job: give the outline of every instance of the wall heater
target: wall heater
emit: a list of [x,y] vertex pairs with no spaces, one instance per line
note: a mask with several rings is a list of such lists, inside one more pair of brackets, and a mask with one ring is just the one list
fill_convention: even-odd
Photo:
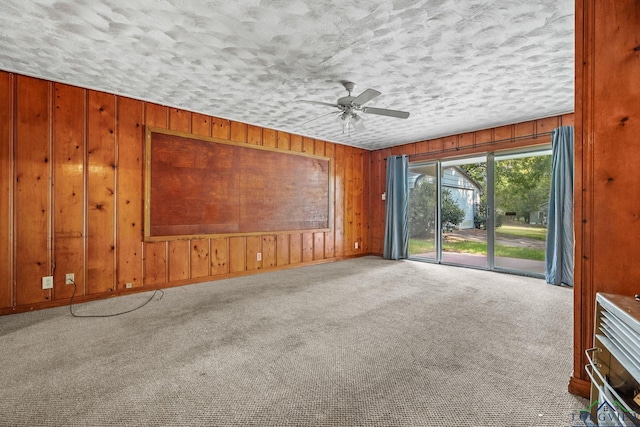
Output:
[[586,351],[589,362],[586,369],[592,381],[589,407],[592,421],[599,426],[640,426],[640,301],[634,297],[610,294],[598,293],[596,299],[594,337],[594,346]]

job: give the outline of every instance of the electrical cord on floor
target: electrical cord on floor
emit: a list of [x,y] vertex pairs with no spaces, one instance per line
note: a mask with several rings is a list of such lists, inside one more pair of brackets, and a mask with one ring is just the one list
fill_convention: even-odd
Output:
[[113,317],[125,314],[130,313],[143,307],[153,300],[157,293],[160,292],[160,296],[157,301],[160,301],[164,295],[164,291],[157,288],[148,300],[139,306],[129,310],[121,312],[111,314],[101,315],[78,315],[73,312],[73,301],[75,294],[77,290],[77,285],[72,279],[71,281],[74,286],[74,289],[70,300],[69,307],[70,313],[73,317],[82,318],[100,318]]

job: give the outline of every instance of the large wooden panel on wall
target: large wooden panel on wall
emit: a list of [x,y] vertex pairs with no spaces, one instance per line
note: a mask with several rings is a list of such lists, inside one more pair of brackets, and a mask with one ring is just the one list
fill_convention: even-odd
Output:
[[145,236],[150,240],[176,237],[224,234],[240,234],[294,230],[323,230],[330,227],[330,160],[323,156],[295,155],[287,151],[253,148],[243,144],[231,144],[220,139],[196,138],[188,134],[147,128],[145,179],[146,193],[145,210]]
[[[152,288],[179,285],[271,269],[292,267],[366,252],[368,247],[368,199],[370,172],[361,165],[369,162],[369,152],[313,139],[105,93],[0,71],[0,158],[4,164],[0,171],[0,191],[7,202],[0,204],[0,314],[66,304],[75,288],[64,284],[65,273],[74,273],[77,286],[76,301],[106,297],[113,293],[124,293],[129,288]],[[337,166],[329,169],[333,180],[328,190],[334,202],[329,206],[333,220],[329,230],[144,242],[144,130],[147,126],[233,141],[329,158]],[[41,278],[48,275],[54,275],[54,290],[42,290]],[[356,239],[363,245],[359,253],[351,246]]]
[[587,362],[584,351],[593,345],[593,317],[595,294],[601,292],[629,295],[640,294],[640,266],[637,261],[640,244],[633,236],[640,235],[640,200],[636,191],[640,184],[640,175],[633,172],[640,163],[638,136],[640,132],[640,41],[638,30],[640,26],[640,9],[636,0],[607,1],[577,0],[576,5],[576,36],[575,189],[576,257],[574,279],[574,368],[569,391],[586,396],[589,392],[588,376],[583,369]]

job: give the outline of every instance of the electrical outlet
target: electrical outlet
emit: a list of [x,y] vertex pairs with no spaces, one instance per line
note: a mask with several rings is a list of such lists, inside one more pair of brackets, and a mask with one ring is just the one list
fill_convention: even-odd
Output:
[[127,282],[125,286],[127,290],[128,289],[131,289],[132,287],[132,283],[128,282]]
[[262,256],[261,252],[258,252],[257,255],[257,261],[261,261],[262,260]]
[[44,276],[46,277],[42,277],[42,289],[52,289],[53,287],[53,276]]
[[65,276],[65,285],[75,284],[74,283],[74,273],[67,273]]
[[382,193],[381,198],[383,201],[386,200],[386,193]]
[[355,249],[358,249],[359,247],[359,242],[355,242]]

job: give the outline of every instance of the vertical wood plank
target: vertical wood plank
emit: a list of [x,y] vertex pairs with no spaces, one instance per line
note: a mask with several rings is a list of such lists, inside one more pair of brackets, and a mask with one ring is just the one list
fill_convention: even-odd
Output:
[[145,103],[145,123],[147,126],[151,126],[160,128],[164,129],[168,129],[169,115],[169,111],[167,107],[156,104],[150,103]]
[[561,116],[560,121],[560,126],[571,126],[575,124],[575,118],[573,113],[568,113],[570,114],[565,114]]
[[[315,260],[324,259],[325,255],[325,232],[316,232],[313,236],[313,259]],[[324,141],[316,140],[314,141],[313,150],[314,148],[313,154],[320,156],[325,156],[325,149],[326,145]]]
[[304,137],[302,139],[302,152],[313,154],[314,152],[314,141],[312,138]]
[[190,273],[190,278],[197,278],[209,276],[210,262],[210,258],[209,239],[197,239],[191,240]]
[[416,154],[423,153],[427,153],[428,151],[428,141],[420,141],[415,144],[415,152]]
[[257,254],[262,252],[261,245],[261,240],[260,236],[246,236],[246,271],[262,269],[262,260],[258,261],[257,258]]
[[263,129],[263,138],[262,145],[266,147],[275,148],[277,147],[276,131],[271,129]]
[[169,129],[171,130],[189,133],[191,132],[191,123],[192,121],[191,112],[179,109],[173,108],[169,108]]
[[[324,245],[325,251],[324,258],[331,258],[335,257],[334,246],[335,226],[334,223],[330,223],[331,230],[325,233],[325,243]],[[325,156],[330,157],[330,165],[331,169],[330,171],[332,183],[332,189],[335,188],[335,145],[332,143],[325,143]],[[332,193],[331,204],[329,208],[335,216],[335,200]]]
[[225,119],[217,118],[212,118],[212,136],[223,139],[230,139],[230,121]]
[[314,240],[314,234],[309,232],[310,233],[302,233],[302,262],[308,262],[313,261],[314,251],[314,246],[313,248]]
[[324,259],[325,255],[324,240],[324,232],[317,232],[313,234],[313,245],[312,243],[313,252],[312,259],[317,260]]
[[262,236],[262,264],[263,268],[268,268],[276,266],[276,240],[275,236],[271,235]]
[[514,137],[520,137],[531,136],[535,134],[535,121],[530,121],[526,122],[518,123],[514,126]]
[[229,271],[229,238],[220,238],[218,239],[211,239],[210,245],[211,249],[211,276],[217,276],[221,274],[227,274]]
[[247,142],[247,124],[233,121],[230,121],[230,137],[231,141],[245,143]]
[[144,273],[143,280],[145,286],[151,286],[159,284],[163,284],[167,282],[167,242],[144,242]]
[[550,132],[554,130],[555,128],[559,127],[560,123],[559,117],[555,116],[557,117],[552,117],[536,120],[536,134],[540,134]]
[[247,143],[254,145],[261,145],[263,144],[262,139],[263,139],[262,132],[262,128],[257,126],[252,125],[248,125],[247,130]]
[[12,167],[14,163],[13,140],[13,123],[14,113],[13,109],[14,85],[14,79],[12,74],[0,71],[0,160],[4,163],[0,171],[0,199],[8,202],[0,204],[0,308],[13,307],[13,251],[9,249],[12,244],[10,240],[12,225],[12,216],[10,210],[12,206],[13,191]]
[[50,153],[49,140],[49,84],[41,80],[17,76],[16,139],[15,152],[16,156],[15,211],[15,236],[17,240],[15,257],[16,261],[16,304],[21,305],[40,302],[50,299],[50,290],[42,290],[41,277],[51,275],[49,260],[49,216],[50,212],[49,201],[49,157]]
[[227,274],[229,271],[229,238],[219,238],[217,239],[211,239],[210,243],[211,271],[212,276]]
[[485,130],[480,130],[475,132],[475,145],[485,144],[490,143],[493,139],[493,130],[491,129],[483,129]]
[[[363,218],[363,151],[355,149],[353,151],[353,162],[352,166],[353,170],[353,181],[352,192],[353,208],[352,212],[353,218],[353,247],[354,253],[362,253],[363,249]],[[355,243],[358,243],[358,248],[355,248]]]
[[290,259],[290,264],[296,264],[302,262],[302,234],[298,233],[294,233],[296,234],[291,234],[289,239],[290,245],[290,253],[289,251]]
[[190,267],[189,258],[191,251],[189,240],[175,240],[169,242],[169,282],[184,280],[189,279]]
[[[447,151],[451,151],[459,149],[458,148],[458,146],[459,140],[457,135],[452,135],[454,136],[450,136],[443,138],[442,137],[443,150]],[[414,154],[412,153],[406,153],[409,154]]]
[[427,144],[428,150],[428,152],[439,152],[443,150],[443,141],[442,137],[437,139],[429,140]]
[[353,166],[354,156],[352,147],[347,147],[345,151],[345,166],[344,171],[345,175],[344,202],[344,253],[347,257],[354,253],[354,168]]
[[97,91],[89,91],[88,102],[87,168],[88,210],[87,227],[88,231],[87,254],[87,294],[95,294],[115,290],[115,228],[116,148],[115,131],[116,103],[115,96]]
[[290,150],[293,151],[297,152],[301,152],[303,151],[302,146],[302,137],[299,135],[292,134],[290,138]]
[[370,212],[370,207],[369,203],[370,199],[371,173],[371,152],[367,151],[361,150],[362,162],[361,161],[362,173],[362,207],[361,220],[362,224],[361,233],[362,240],[361,253],[370,253],[371,249]]
[[195,135],[204,136],[208,137],[211,136],[211,121],[209,116],[197,113],[192,113],[191,120],[191,132]]
[[458,136],[458,146],[460,149],[473,147],[475,144],[475,134],[474,132],[470,132],[468,133],[464,133]]
[[245,241],[245,237],[229,237],[229,271],[232,273],[246,271],[246,254],[245,247],[246,249]]
[[70,299],[75,286],[65,285],[65,273],[73,273],[78,293],[84,288],[84,266],[85,262],[84,245],[84,159],[85,147],[84,134],[85,124],[84,119],[85,91],[79,88],[57,83],[54,87],[53,136],[53,146],[54,212],[53,216],[54,230],[54,251],[56,270],[54,276],[54,299]]
[[143,221],[143,193],[144,124],[144,103],[126,97],[118,97],[118,159],[117,180],[118,184],[117,199],[117,249],[117,285],[118,289],[126,288],[126,283],[131,283],[132,287],[139,287],[143,285],[143,271],[144,267],[142,257]]
[[494,141],[503,141],[512,139],[514,136],[514,130],[515,126],[511,125],[506,125],[508,126],[503,126],[495,128],[494,131]]
[[290,148],[290,134],[285,132],[278,131],[277,136],[277,147],[281,149],[284,149],[289,150]]
[[277,258],[276,262],[278,266],[289,265],[289,254],[290,250],[289,241],[289,235],[285,234],[277,235],[276,242],[276,246]]
[[334,242],[334,252],[336,257],[344,257],[344,239],[345,205],[345,153],[346,147],[340,143],[335,146],[335,176],[334,183],[335,205],[334,221],[335,225]]

